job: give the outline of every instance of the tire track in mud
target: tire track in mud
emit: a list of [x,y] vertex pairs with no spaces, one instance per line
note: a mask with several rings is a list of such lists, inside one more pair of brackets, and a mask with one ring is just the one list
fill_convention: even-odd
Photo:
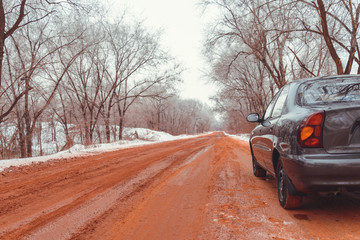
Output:
[[[308,239],[299,237],[296,226],[292,226],[292,222],[288,216],[282,217],[277,216],[273,217],[272,209],[274,209],[273,202],[277,203],[277,199],[269,199],[262,194],[265,186],[261,186],[260,180],[252,176],[251,163],[249,156],[244,154],[244,149],[248,151],[243,143],[239,143],[232,139],[227,139],[222,143],[223,147],[218,149],[214,157],[217,159],[213,167],[214,171],[210,189],[211,195],[210,203],[207,208],[208,224],[204,232],[198,239],[283,239]],[[275,189],[269,188],[270,193]]]
[[215,133],[198,138],[151,145],[79,158],[40,164],[26,167],[14,168],[0,175],[0,239],[134,239],[138,240],[167,239],[231,240],[238,239],[360,239],[358,224],[360,220],[360,205],[358,196],[346,195],[335,199],[311,197],[306,200],[303,208],[290,211],[282,209],[278,203],[275,180],[271,177],[257,178],[253,176],[251,158],[249,154],[248,143],[225,136],[221,133]]
[[[100,216],[118,202],[128,197],[140,188],[146,185],[150,181],[172,164],[173,159],[169,158],[148,166],[146,169],[136,174],[136,176],[125,182],[106,190],[100,194],[97,195],[81,205],[47,225],[40,227],[42,228],[26,237],[25,239],[68,239],[81,227],[91,220]],[[71,219],[72,224],[69,224],[68,219]]]
[[[7,186],[1,186],[0,190],[0,209],[6,209],[7,205],[11,205],[13,200],[21,198],[20,203],[16,208],[11,208],[6,212],[2,210],[0,216],[0,238],[9,239],[17,239],[32,234],[30,239],[36,239],[36,236],[46,236],[47,232],[55,232],[58,227],[66,239],[71,233],[91,219],[105,211],[116,201],[136,190],[161,171],[165,171],[167,165],[176,163],[176,157],[167,157],[175,153],[182,157],[187,154],[191,154],[192,145],[204,144],[204,139],[199,139],[177,141],[175,145],[171,143],[165,143],[164,149],[156,150],[148,146],[136,149],[121,151],[116,154],[112,153],[93,157],[87,162],[80,163],[74,160],[74,166],[69,167],[65,166],[66,170],[60,171],[56,168],[61,162],[46,167],[48,174],[42,174],[34,179],[26,179],[21,185],[21,178],[15,177],[13,182],[7,180]],[[60,199],[55,201],[52,197],[40,200],[44,206],[38,208],[30,206],[33,202],[40,201],[37,197],[43,191]],[[59,193],[48,190],[60,183],[61,188],[69,189],[76,188],[72,191],[66,190]],[[21,190],[10,193],[14,186]],[[122,159],[123,154],[129,155],[129,153],[136,157],[126,156]],[[36,170],[36,167],[26,167],[27,169]],[[191,150],[184,154],[183,148]],[[1,194],[8,189],[5,197]],[[77,215],[82,216],[69,221]],[[80,191],[77,185],[83,186]],[[75,172],[70,176],[69,171]],[[22,212],[26,207],[27,213]],[[114,158],[120,158],[114,162]],[[1,217],[6,215],[6,218]]]
[[[163,235],[152,238],[150,233],[155,228],[152,224],[156,223],[158,230],[161,220],[158,219],[152,223],[152,216],[157,215],[161,216],[159,208],[166,206],[166,214],[175,210],[178,206],[174,208],[169,207],[169,203],[176,198],[181,198],[180,194],[177,190],[174,196],[168,193],[175,186],[181,186],[188,180],[189,174],[188,170],[197,162],[198,158],[208,151],[213,146],[202,146],[189,154],[184,155],[176,164],[173,164],[146,183],[146,187],[138,189],[138,192],[124,201],[120,202],[116,205],[107,213],[89,223],[81,232],[72,236],[72,239],[94,239],[100,234],[105,239],[142,239],[136,234],[141,234],[144,239],[173,239],[167,238]],[[148,204],[149,199],[153,201],[156,199],[155,204],[159,204],[158,208],[151,207],[147,216],[144,216],[144,205]],[[165,217],[170,217],[165,224],[167,229],[171,224],[168,222],[175,218],[171,214]],[[150,228],[145,231],[143,227],[150,223]],[[167,203],[162,202],[158,202],[159,198],[163,200],[165,198]],[[166,185],[171,185],[170,189],[164,190]],[[188,204],[185,208],[191,209]],[[96,231],[96,236],[91,235]],[[142,219],[137,219],[138,215]],[[133,232],[129,230],[135,228]],[[138,221],[141,225],[137,225]],[[124,236],[124,231],[126,232]]]

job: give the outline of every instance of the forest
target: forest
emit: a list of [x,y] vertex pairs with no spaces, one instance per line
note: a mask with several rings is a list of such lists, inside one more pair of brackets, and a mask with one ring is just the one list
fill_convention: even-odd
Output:
[[66,135],[66,144],[58,149],[63,150],[74,145],[74,139],[84,145],[121,140],[124,126],[133,127],[143,127],[167,132],[176,135],[185,133],[190,134],[209,131],[211,127],[213,114],[210,108],[197,100],[181,99],[177,93],[181,78],[182,68],[175,58],[163,49],[159,42],[161,32],[148,30],[140,19],[136,19],[124,9],[116,16],[108,17],[107,11],[99,1],[83,1],[69,0],[65,1],[47,0],[20,0],[15,1],[0,1],[0,28],[2,33],[0,41],[0,159],[16,157],[33,157],[34,139],[41,140],[42,128],[46,127],[48,131],[53,132],[52,137],[56,142],[56,131],[60,131]]
[[311,77],[360,73],[359,27],[360,7],[360,2],[356,0],[256,0],[252,1],[242,0],[203,0],[202,4],[205,10],[217,9],[219,13],[213,20],[213,24],[208,33],[205,45],[206,53],[212,70],[208,77],[216,83],[219,89],[217,95],[212,98],[216,104],[216,110],[225,113],[225,126],[227,130],[239,132],[249,132],[254,126],[246,123],[245,116],[251,112],[263,113],[268,103],[277,91],[288,82]]
[[235,133],[247,133],[254,126],[245,122],[245,116],[251,112],[262,113],[275,93],[288,82],[302,78],[340,74],[356,74],[360,72],[359,28],[360,2],[351,0],[253,0],[199,0],[198,4],[205,12],[214,13],[206,29],[206,40],[203,44],[203,52],[211,68],[206,77],[217,86],[218,91],[212,98],[212,108],[196,100],[180,98],[177,86],[181,85],[183,68],[176,58],[172,56],[160,45],[161,32],[148,29],[141,19],[136,19],[123,8],[116,17],[109,17],[101,1],[60,0],[13,0],[15,1],[0,1],[0,159],[33,156],[33,139],[40,139],[44,122],[56,141],[56,132],[59,127],[66,137],[66,144],[58,147],[60,151],[74,146],[74,139],[85,145],[100,142],[109,142],[121,139],[124,127],[141,127],[167,132],[174,135],[200,133],[220,128],[216,124],[216,116],[222,116],[224,130]]

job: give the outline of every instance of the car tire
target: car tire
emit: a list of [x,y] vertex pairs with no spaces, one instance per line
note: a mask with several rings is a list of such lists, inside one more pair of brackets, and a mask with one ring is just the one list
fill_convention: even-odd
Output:
[[253,174],[257,177],[265,177],[266,175],[266,170],[259,166],[257,162],[255,157],[253,156],[252,156],[253,172]]
[[278,198],[281,206],[285,209],[295,209],[300,207],[302,202],[302,196],[292,195],[289,194],[289,188],[287,178],[281,159],[279,159],[277,166],[276,176],[277,188]]

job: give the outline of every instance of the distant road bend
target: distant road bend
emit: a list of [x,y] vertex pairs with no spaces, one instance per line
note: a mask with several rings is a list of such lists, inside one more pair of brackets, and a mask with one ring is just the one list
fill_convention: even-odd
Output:
[[169,239],[298,239],[360,239],[360,230],[358,226],[360,219],[360,201],[353,196],[344,196],[335,199],[323,198],[310,198],[301,210],[287,211],[281,208],[277,199],[274,178],[255,178],[252,173],[252,166],[247,143],[227,136],[220,132],[193,138],[173,141],[120,150],[87,157],[81,157],[55,161],[10,169],[0,173],[0,239],[132,239],[136,240]]

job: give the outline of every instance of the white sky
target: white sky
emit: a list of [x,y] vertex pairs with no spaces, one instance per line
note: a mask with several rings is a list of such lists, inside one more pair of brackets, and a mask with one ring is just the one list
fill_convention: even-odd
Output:
[[205,21],[201,15],[201,9],[197,4],[198,0],[110,0],[113,10],[120,13],[125,9],[129,9],[130,13],[140,19],[144,19],[146,26],[152,27],[163,30],[162,45],[169,50],[172,55],[177,58],[185,69],[183,76],[184,83],[182,87],[182,91],[180,95],[184,98],[194,98],[209,103],[208,98],[214,93],[215,89],[211,84],[206,84],[206,80],[203,73],[206,68],[206,63],[201,52],[203,48],[202,45],[205,38],[204,32],[206,26]]

